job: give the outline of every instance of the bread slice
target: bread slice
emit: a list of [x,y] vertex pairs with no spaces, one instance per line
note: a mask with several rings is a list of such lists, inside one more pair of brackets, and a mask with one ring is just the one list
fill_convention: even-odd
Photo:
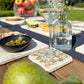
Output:
[[21,19],[23,18],[14,16],[12,17],[5,17],[5,20],[10,21],[14,21],[23,20]]

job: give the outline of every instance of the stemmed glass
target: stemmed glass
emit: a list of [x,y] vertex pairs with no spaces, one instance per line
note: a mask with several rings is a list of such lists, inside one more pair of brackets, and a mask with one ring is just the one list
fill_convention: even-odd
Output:
[[39,12],[41,15],[46,21],[49,25],[49,50],[46,54],[46,56],[53,56],[51,57],[55,56],[55,54],[57,53],[53,52],[52,47],[52,28],[51,28],[53,24],[53,23],[56,19],[58,17],[59,13],[56,12],[59,11],[59,12],[63,11],[63,6],[64,8],[63,3],[63,1],[61,0],[39,0]]
[[[53,23],[56,19],[58,17],[59,14],[57,13],[57,11],[62,11],[62,7],[61,6],[64,5],[62,4],[61,5],[58,3],[60,0],[43,0],[41,1],[41,0],[39,0],[39,12],[41,15],[43,17],[49,25],[49,50],[48,53],[46,53],[47,56],[55,56],[55,52],[52,51],[52,28],[51,27],[52,27]],[[57,7],[60,9],[58,10]],[[57,5],[58,4],[58,6]],[[61,8],[60,7],[61,7]]]

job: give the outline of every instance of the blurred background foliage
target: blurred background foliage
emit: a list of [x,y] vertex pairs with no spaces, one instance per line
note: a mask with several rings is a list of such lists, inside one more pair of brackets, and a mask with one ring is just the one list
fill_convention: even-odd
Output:
[[[14,1],[16,0],[0,0],[0,10],[13,10]],[[71,6],[69,5],[79,7],[83,8],[84,6],[84,0],[64,0],[66,5],[69,6]],[[46,1],[47,0],[39,0],[39,2],[43,5]]]
[[0,0],[0,10],[13,10],[13,5],[15,0]]
[[[68,17],[67,16],[68,20],[75,21],[84,21],[84,17],[83,19],[84,15],[84,10],[82,10],[74,9],[74,7],[77,8],[83,8],[84,9],[84,0],[65,0],[65,5],[66,3],[64,10],[64,11],[69,12]],[[13,9],[14,5],[13,7],[14,3],[15,0],[0,0],[0,17],[13,16],[14,16],[14,11]],[[46,0],[39,0],[39,2],[43,4],[43,7]],[[38,12],[37,11],[37,16],[40,16]]]
[[74,5],[79,8],[84,8],[84,1],[83,3],[78,3]]

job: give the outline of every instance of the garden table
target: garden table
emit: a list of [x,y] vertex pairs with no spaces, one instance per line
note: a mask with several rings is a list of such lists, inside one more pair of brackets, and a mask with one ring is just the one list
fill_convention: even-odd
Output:
[[[83,62],[84,58],[83,60],[79,59],[78,60],[74,58],[73,57],[73,62],[55,71],[49,74],[52,75],[58,79],[58,80],[62,80],[70,76],[74,75],[79,76],[80,79],[83,80],[84,80],[84,60]],[[0,33],[12,31],[10,30],[15,31],[17,31],[13,28],[18,27],[16,28],[17,30],[18,31],[27,33],[33,37],[34,35],[34,38],[43,42],[47,44],[49,43],[45,41],[45,38],[48,42],[48,37],[42,36],[44,35],[39,35],[39,38],[38,35],[32,32],[30,33],[27,31],[23,30],[21,31],[21,29],[18,28],[20,27],[16,25],[14,26],[1,22],[0,21],[0,25],[4,26],[2,27],[0,27]],[[0,84],[2,84],[2,82],[4,74],[10,65],[16,62],[21,61],[29,61],[27,60],[31,61],[28,59],[28,56],[21,58],[11,62],[1,65],[0,66]],[[84,56],[83,54],[82,56]],[[5,27],[7,28],[4,28]],[[81,59],[81,56],[80,57]],[[79,60],[81,61],[78,61]]]

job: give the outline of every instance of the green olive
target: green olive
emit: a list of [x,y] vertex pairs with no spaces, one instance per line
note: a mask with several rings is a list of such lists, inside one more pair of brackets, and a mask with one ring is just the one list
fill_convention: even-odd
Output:
[[5,45],[9,46],[10,44],[10,42],[6,42]]
[[23,38],[21,37],[20,36],[17,40],[19,41],[17,42],[22,42]]
[[25,39],[24,41],[22,37],[19,37],[19,38],[14,41],[15,40],[11,40],[8,42],[4,44],[6,45],[10,45],[10,46],[14,45],[18,45],[26,43]]
[[21,44],[18,40],[17,38],[15,41],[16,46],[17,45],[20,45]]
[[28,34],[22,34],[26,36]]
[[9,44],[10,42],[10,45],[15,45],[15,44],[14,40],[10,40]]
[[16,38],[15,43],[15,44],[19,42]]
[[22,44],[26,43],[25,39],[24,41],[23,39]]

